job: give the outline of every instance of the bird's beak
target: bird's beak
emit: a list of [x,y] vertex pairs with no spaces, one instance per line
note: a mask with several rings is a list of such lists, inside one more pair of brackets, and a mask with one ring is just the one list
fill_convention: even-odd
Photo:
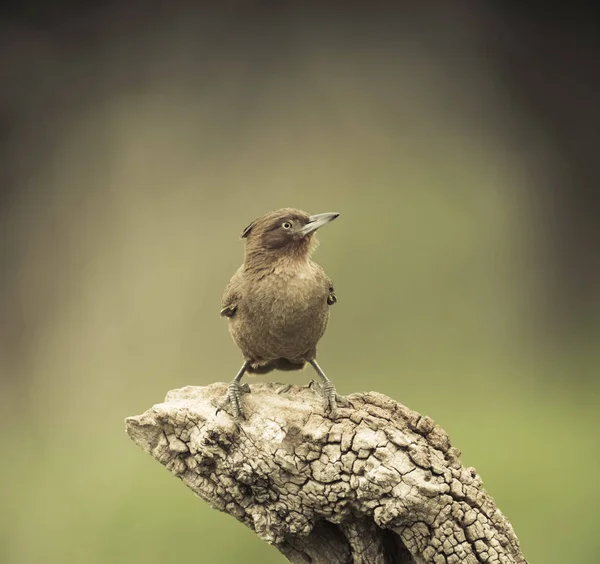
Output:
[[298,231],[303,237],[313,232],[321,227],[337,218],[341,214],[334,212],[327,212],[329,213],[324,213],[313,215],[309,217],[309,222],[303,227]]

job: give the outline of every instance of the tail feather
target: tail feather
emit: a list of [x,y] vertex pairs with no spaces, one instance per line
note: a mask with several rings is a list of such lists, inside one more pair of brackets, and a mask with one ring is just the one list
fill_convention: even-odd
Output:
[[284,358],[279,358],[268,362],[265,364],[255,366],[251,365],[247,368],[247,373],[261,374],[265,374],[274,370],[289,371],[300,370],[305,366],[305,361],[297,362],[293,362]]

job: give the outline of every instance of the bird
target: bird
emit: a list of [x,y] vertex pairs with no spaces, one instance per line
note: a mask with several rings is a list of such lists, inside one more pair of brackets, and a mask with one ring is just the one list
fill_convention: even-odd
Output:
[[316,361],[317,345],[328,325],[330,309],[337,301],[333,283],[320,265],[310,259],[318,244],[315,234],[318,229],[336,219],[341,214],[333,212],[310,215],[296,208],[284,208],[267,213],[251,222],[241,233],[241,239],[245,240],[244,260],[227,285],[222,298],[220,316],[228,318],[230,335],[244,356],[244,362],[228,388],[223,406],[229,403],[236,418],[245,417],[241,397],[248,387],[239,384],[244,374],[264,374],[274,370],[301,370],[308,362],[321,379],[325,412],[334,419],[337,413],[336,388]]

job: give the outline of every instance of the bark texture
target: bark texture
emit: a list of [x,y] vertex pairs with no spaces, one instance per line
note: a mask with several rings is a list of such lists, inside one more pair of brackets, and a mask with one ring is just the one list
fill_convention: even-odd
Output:
[[165,402],[154,406],[143,414],[126,420],[128,435],[211,506],[237,518],[282,552],[291,562],[320,564],[521,563],[526,563],[512,527],[483,488],[475,469],[461,467],[458,450],[451,446],[447,433],[431,420],[376,392],[348,395],[340,405],[335,422],[323,416],[322,399],[312,389],[294,387],[284,394],[276,394],[277,384],[257,382],[243,399],[247,420],[236,420],[218,407],[226,392],[226,383],[200,387],[188,387],[168,392]]

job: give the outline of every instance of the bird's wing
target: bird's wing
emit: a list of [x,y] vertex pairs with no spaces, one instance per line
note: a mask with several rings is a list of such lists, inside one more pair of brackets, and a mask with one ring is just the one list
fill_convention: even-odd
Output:
[[241,297],[240,289],[242,277],[242,268],[241,266],[228,283],[221,301],[221,309],[220,314],[221,316],[230,318],[234,316],[238,308]]
[[333,284],[331,280],[327,275],[324,270],[320,265],[316,264],[315,265],[317,269],[318,276],[324,285],[328,288],[327,303],[329,305],[334,305],[337,301],[337,296],[336,296]]
[[328,305],[332,305],[336,303],[337,301],[337,297],[335,293],[334,287],[331,281],[329,281],[329,291],[327,299],[327,303]]

